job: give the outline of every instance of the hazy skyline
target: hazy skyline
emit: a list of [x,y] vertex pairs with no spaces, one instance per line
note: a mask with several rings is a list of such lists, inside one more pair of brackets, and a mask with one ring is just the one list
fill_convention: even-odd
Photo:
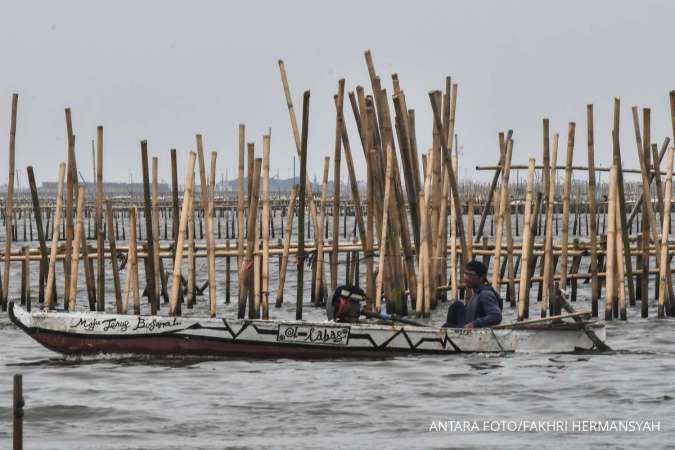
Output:
[[[595,104],[596,165],[610,164],[611,107],[614,96],[622,98],[621,147],[626,167],[638,167],[630,106],[652,107],[652,142],[660,142],[672,133],[667,92],[675,87],[669,68],[669,23],[675,8],[671,2],[581,1],[551,2],[522,1],[388,2],[162,2],[30,2],[4,2],[0,42],[5,67],[0,78],[0,181],[6,182],[11,94],[19,93],[16,166],[25,181],[25,166],[33,164],[39,182],[56,179],[58,162],[66,159],[65,107],[72,108],[79,169],[87,180],[92,177],[91,142],[98,124],[104,126],[104,180],[113,181],[141,180],[140,140],[148,139],[150,156],[159,156],[160,179],[169,180],[169,148],[179,150],[179,179],[183,182],[187,152],[195,147],[195,133],[203,134],[207,151],[218,150],[218,175],[236,176],[238,123],[247,124],[247,138],[261,154],[262,135],[271,127],[271,175],[291,177],[295,148],[276,60],[285,61],[299,122],[302,91],[311,89],[308,173],[320,177],[323,156],[333,156],[335,117],[333,98],[339,78],[345,77],[348,91],[360,84],[370,90],[363,52],[371,48],[377,72],[391,95],[391,73],[398,73],[409,107],[416,109],[419,150],[424,152],[430,146],[432,126],[428,91],[442,88],[447,74],[459,85],[456,131],[464,154],[460,158],[460,177],[488,178],[474,171],[475,164],[495,164],[498,155],[497,132],[514,129],[514,164],[525,164],[530,156],[541,160],[541,120],[550,117],[552,130],[560,133],[559,163],[563,163],[568,121],[577,122],[574,164],[586,165],[586,103]],[[347,122],[359,177],[364,175],[364,161],[351,111],[347,108]],[[348,178],[343,162],[343,183]]]

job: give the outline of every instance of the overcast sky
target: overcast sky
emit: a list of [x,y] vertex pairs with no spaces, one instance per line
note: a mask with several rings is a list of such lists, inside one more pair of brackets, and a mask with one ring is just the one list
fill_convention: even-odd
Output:
[[[11,93],[20,93],[16,161],[24,185],[26,165],[33,164],[39,182],[56,179],[58,162],[66,159],[65,107],[72,107],[79,168],[86,180],[92,179],[91,142],[98,124],[104,127],[104,181],[140,180],[140,140],[147,138],[151,155],[160,156],[160,177],[170,181],[169,148],[179,149],[179,177],[183,179],[187,152],[195,147],[194,133],[203,133],[207,150],[218,150],[218,173],[236,175],[238,123],[247,124],[247,137],[261,153],[263,132],[272,127],[272,175],[291,176],[295,150],[276,60],[284,58],[299,121],[302,91],[311,90],[308,172],[320,176],[323,156],[333,154],[335,126],[333,97],[340,77],[346,78],[348,91],[360,84],[370,89],[363,51],[371,48],[377,70],[391,94],[391,73],[398,73],[409,107],[416,109],[418,147],[424,151],[430,144],[432,127],[428,91],[442,88],[448,74],[459,84],[457,130],[462,150],[460,176],[486,178],[472,169],[477,164],[494,164],[498,156],[498,130],[514,129],[514,163],[526,163],[529,156],[541,160],[541,120],[547,116],[565,146],[567,122],[577,121],[576,164],[587,163],[585,112],[587,102],[596,105],[596,164],[605,165],[610,161],[611,100],[617,95],[622,101],[622,151],[626,167],[637,167],[630,106],[652,107],[653,141],[672,135],[668,91],[675,88],[672,23],[675,1],[382,1],[297,2],[287,1],[202,2],[198,1],[4,1],[0,21],[0,54],[3,62],[0,77],[0,179],[6,182]],[[348,125],[359,175],[364,173],[364,161],[350,111]]]

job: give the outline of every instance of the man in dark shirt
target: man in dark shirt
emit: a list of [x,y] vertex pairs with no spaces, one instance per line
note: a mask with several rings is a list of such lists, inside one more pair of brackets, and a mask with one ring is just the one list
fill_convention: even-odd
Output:
[[472,261],[467,264],[464,275],[464,282],[465,286],[473,294],[465,305],[460,301],[454,301],[449,307],[446,322],[442,327],[465,328],[474,328],[489,327],[500,324],[502,317],[502,302],[497,292],[486,281],[487,269],[483,263],[476,261]]

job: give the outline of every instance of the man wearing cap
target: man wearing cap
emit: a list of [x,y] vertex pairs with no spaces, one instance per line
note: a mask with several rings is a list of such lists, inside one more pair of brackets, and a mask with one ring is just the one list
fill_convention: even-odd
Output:
[[464,274],[464,282],[465,286],[472,294],[466,305],[460,301],[454,301],[449,307],[446,322],[442,327],[462,328],[476,328],[489,327],[497,325],[502,321],[502,313],[501,311],[503,303],[499,295],[486,280],[487,270],[484,264],[478,261],[472,261],[467,264]]

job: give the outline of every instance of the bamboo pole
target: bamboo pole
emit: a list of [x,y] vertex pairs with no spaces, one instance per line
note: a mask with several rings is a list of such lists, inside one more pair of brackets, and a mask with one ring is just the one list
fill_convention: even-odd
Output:
[[[72,131],[72,122],[70,109],[66,107],[65,111],[67,130],[67,161],[66,188],[66,238],[64,266],[64,299],[68,300],[70,297],[69,293],[70,281],[73,237],[73,196],[77,195],[74,191],[75,184],[77,184],[77,175],[74,166],[75,161],[74,142],[74,137]],[[66,303],[63,308],[69,308]]]
[[183,197],[183,203],[181,211],[176,249],[176,253],[173,270],[173,278],[170,301],[170,308],[169,312],[171,316],[176,316],[179,292],[181,288],[181,270],[185,232],[187,224],[189,211],[189,206],[194,176],[194,169],[196,158],[195,152],[190,152],[188,163],[188,168],[186,177],[185,190]]
[[[188,220],[188,240],[187,244],[188,250],[187,273],[187,308],[192,309],[196,301],[196,291],[195,248],[195,196],[196,198],[195,188],[196,182],[193,177],[192,184],[192,189],[190,189],[190,200],[188,208],[189,213]],[[187,191],[183,193],[185,195]]]
[[83,213],[85,193],[85,188],[81,185],[78,190],[76,212],[76,219],[77,217],[76,227],[71,255],[71,270],[69,278],[69,287],[68,308],[70,311],[74,311],[76,307],[77,288],[78,268],[81,242],[80,238],[83,225]]
[[375,311],[380,313],[381,307],[381,300],[383,289],[384,274],[385,270],[386,246],[388,231],[390,195],[393,175],[393,148],[389,144],[387,147],[387,160],[385,180],[385,188],[383,206],[381,233],[380,237],[379,262],[377,274],[375,302]]
[[130,233],[129,248],[128,274],[127,278],[129,284],[125,296],[124,304],[123,308],[126,314],[128,311],[128,300],[129,290],[131,290],[133,297],[133,307],[134,315],[140,315],[140,297],[139,282],[138,265],[137,242],[137,209],[134,207],[129,210]]
[[284,237],[283,250],[279,273],[279,280],[276,294],[275,305],[277,308],[281,307],[283,300],[283,294],[287,268],[290,245],[291,241],[293,220],[295,212],[296,200],[298,192],[298,185],[295,185],[292,190],[289,201],[288,208],[288,215]]
[[[450,262],[451,284],[451,298],[455,299],[459,298],[458,291],[459,282],[458,284],[457,249],[457,224],[458,218],[456,214],[456,210],[451,204],[450,213],[451,243],[451,257]],[[453,170],[458,174],[458,159],[457,155],[453,155]],[[447,203],[447,191],[449,191],[449,180],[446,173],[445,187],[444,188],[446,192],[445,200]],[[462,220],[461,215],[458,220]],[[445,244],[443,248],[448,248]],[[471,240],[470,236],[467,243]],[[443,210],[445,216],[445,207]],[[451,198],[449,202],[453,202]]]
[[[262,273],[261,287],[262,319],[269,320],[269,241],[270,219],[270,195],[269,191],[270,187],[269,173],[270,157],[270,142],[271,138],[270,134],[263,136],[263,161],[262,165],[263,177],[263,194],[262,227],[262,253],[261,257]],[[323,232],[319,237],[323,238]]]
[[245,124],[239,124],[239,142],[238,165],[238,185],[237,208],[237,216],[238,224],[237,228],[238,272],[239,307],[243,304],[247,300],[243,297],[246,290],[241,282],[242,278],[242,272],[244,268],[244,207],[244,174],[245,152]]
[[[304,220],[305,216],[304,213],[307,182],[306,171],[309,110],[310,91],[304,91],[303,97],[302,135],[300,149],[300,180],[299,201],[298,224],[298,239],[297,248],[298,254],[297,258],[298,262],[297,286],[296,299],[296,320],[302,320],[304,293],[304,238]],[[343,133],[343,142],[344,140],[344,127],[342,127]],[[348,146],[345,146],[346,154]]]
[[[622,227],[619,208],[615,214],[616,226],[616,230],[615,234],[616,238],[616,250],[617,258],[616,258],[618,294],[617,308],[613,308],[613,313],[614,317],[619,317],[622,321],[627,319],[626,311],[625,290],[625,280],[626,276],[625,272],[624,263],[623,248],[624,248]],[[618,195],[618,185],[617,187],[617,197]]]
[[[333,198],[332,211],[332,231],[331,242],[332,246],[331,261],[331,290],[334,291],[337,287],[338,280],[337,273],[338,269],[339,243],[339,224],[340,198],[341,178],[340,180],[341,148],[342,143],[341,136],[341,122],[338,114],[336,114],[336,130],[334,156]],[[338,82],[338,92],[337,109],[342,110],[345,80],[341,78]]]
[[151,309],[151,314],[156,315],[159,308],[159,299],[158,292],[155,281],[155,262],[152,256],[154,253],[154,244],[152,218],[152,210],[150,186],[149,166],[147,141],[143,140],[141,144],[142,169],[143,183],[144,211],[146,230],[146,238],[149,257],[145,259],[146,277],[146,290]]
[[527,318],[527,314],[526,307],[528,303],[529,290],[528,279],[528,275],[529,259],[531,254],[530,237],[532,232],[531,223],[533,195],[534,174],[535,158],[529,159],[527,187],[525,202],[523,233],[523,254],[521,260],[520,282],[519,291],[518,314],[518,320],[521,321]]
[[[118,314],[122,314],[123,310],[119,270],[117,258],[117,252],[115,235],[112,231],[113,218],[112,203],[110,199],[106,199],[106,215],[108,223],[109,235],[108,233],[112,269],[115,294],[115,298],[116,310]],[[80,234],[84,228],[80,227]],[[159,244],[157,247],[157,252],[159,252]]]
[[[449,177],[450,187],[452,195],[453,207],[457,216],[462,218],[461,209],[461,205],[459,201],[459,192],[455,174],[452,168],[451,156],[452,140],[454,136],[454,118],[451,117],[451,124],[452,134],[448,133],[450,137],[450,143],[442,131],[442,123],[440,115],[440,106],[436,97],[432,91],[429,95],[432,104],[432,108],[434,116],[434,123],[440,134],[440,142],[447,169],[447,174]],[[460,271],[462,277],[467,262],[466,257],[467,254],[463,221],[458,221],[457,224],[458,225],[457,236],[460,241],[462,259]],[[454,104],[456,103],[457,91],[456,83],[453,87],[452,109],[455,109]]]
[[321,296],[323,275],[324,247],[325,212],[328,192],[328,179],[330,158],[325,156],[324,161],[322,184],[322,189],[319,216],[319,232],[315,237],[315,243],[317,250],[316,256],[317,260],[316,265],[315,287],[316,299],[316,303],[319,304],[323,302],[320,300]]
[[597,207],[596,202],[596,194],[594,150],[594,128],[593,105],[588,103],[587,108],[587,132],[588,154],[588,165],[589,169],[588,174],[588,199],[590,219],[590,227],[591,259],[590,263],[591,281],[591,293],[592,311],[593,317],[598,317],[598,311],[599,287],[597,260],[597,232],[596,211]]
[[617,193],[616,188],[617,178],[615,165],[610,172],[609,189],[609,197],[607,209],[607,219],[608,225],[607,230],[606,277],[605,320],[612,320],[612,307],[616,294],[617,289],[616,284],[616,236],[616,197]]
[[[648,177],[646,164],[643,157],[643,148],[640,130],[637,107],[632,107],[632,111],[637,150],[642,174],[642,177],[644,204],[651,204],[649,185],[649,181]],[[642,211],[646,213],[649,224],[649,228],[654,241],[659,242],[659,236],[653,209],[648,207]],[[667,277],[668,287],[668,298],[671,299],[674,297],[672,293],[673,291],[672,281],[671,277]],[[658,266],[662,263],[660,252],[656,252]],[[617,141],[619,137],[615,137],[615,141]]]
[[[663,219],[661,243],[661,249],[660,258],[664,263],[659,265],[659,278],[658,313],[658,318],[666,318],[666,294],[665,290],[667,286],[667,277],[670,278],[669,267],[670,269],[668,247],[668,231],[670,224],[670,214],[672,203],[672,183],[673,161],[673,146],[668,150],[667,163],[667,173],[665,185],[664,214]],[[671,91],[671,103],[673,100],[673,94]]]
[[[2,282],[2,292],[0,292],[2,303],[2,310],[7,310],[10,272],[10,263],[12,227],[12,222],[10,218],[12,217],[15,173],[15,154],[16,132],[17,113],[18,103],[18,94],[14,93],[12,97],[11,117],[10,128],[9,154],[7,194],[7,198],[5,208],[5,244],[4,253],[5,257],[4,272]],[[51,293],[51,289],[47,290]]]
[[154,275],[155,295],[159,299],[161,285],[159,247],[160,247],[159,240],[160,235],[158,201],[158,157],[152,157],[152,173],[151,196],[152,226],[153,230],[152,237],[153,241],[152,252]]
[[216,171],[217,152],[213,151],[211,154],[209,186],[209,195],[207,205],[207,212],[206,216],[208,235],[207,234],[208,260],[208,272],[209,294],[210,313],[211,317],[216,317],[217,311],[216,273],[215,262],[215,239],[213,233],[213,221]]
[[496,226],[495,244],[494,265],[492,273],[492,286],[497,292],[500,288],[500,273],[499,266],[501,263],[502,237],[502,227],[504,223],[506,213],[511,214],[511,207],[509,199],[509,180],[511,156],[512,155],[513,139],[503,143],[503,133],[500,133],[500,144],[506,146],[505,152],[505,156],[503,160],[502,181],[499,202],[499,209]]
[[[300,158],[301,156],[301,137],[298,130],[297,121],[294,110],[289,85],[283,60],[280,59],[278,62],[285,96],[289,113],[297,153]],[[308,198],[309,202],[310,217],[314,225],[314,230],[315,236],[318,232],[318,224],[317,209],[312,195]],[[307,178],[305,188],[308,192],[312,192],[311,181]],[[343,113],[339,110],[339,114]]]
[[473,260],[473,247],[474,221],[474,215],[475,211],[474,198],[469,198],[467,205],[467,260]]
[[[44,308],[49,309],[52,304],[52,295],[54,287],[56,260],[60,225],[61,221],[62,212],[61,212],[63,200],[62,201],[64,178],[66,163],[59,163],[57,196],[56,201],[56,209],[53,229],[49,263],[49,268],[47,278],[47,284],[44,302]],[[9,266],[10,254],[6,246],[5,250],[6,268]],[[9,216],[6,216],[6,220],[9,224]],[[8,280],[8,276],[5,276],[5,280]]]
[[97,126],[97,150],[96,179],[96,196],[95,219],[95,224],[97,247],[97,279],[96,302],[98,311],[105,311],[105,273],[104,256],[103,216],[102,208],[103,196],[103,126]]
[[27,170],[33,210],[36,225],[41,257],[40,263],[39,298],[40,303],[44,301],[44,282],[48,272],[49,263],[47,249],[45,241],[45,233],[43,227],[41,210],[39,200],[33,167],[28,165]]
[[[568,252],[569,230],[570,201],[572,170],[572,162],[574,146],[575,132],[575,123],[570,121],[568,129],[568,136],[564,186],[563,197],[562,237],[561,273],[561,287],[566,290],[568,270]],[[556,314],[560,313],[559,306],[556,306]]]

